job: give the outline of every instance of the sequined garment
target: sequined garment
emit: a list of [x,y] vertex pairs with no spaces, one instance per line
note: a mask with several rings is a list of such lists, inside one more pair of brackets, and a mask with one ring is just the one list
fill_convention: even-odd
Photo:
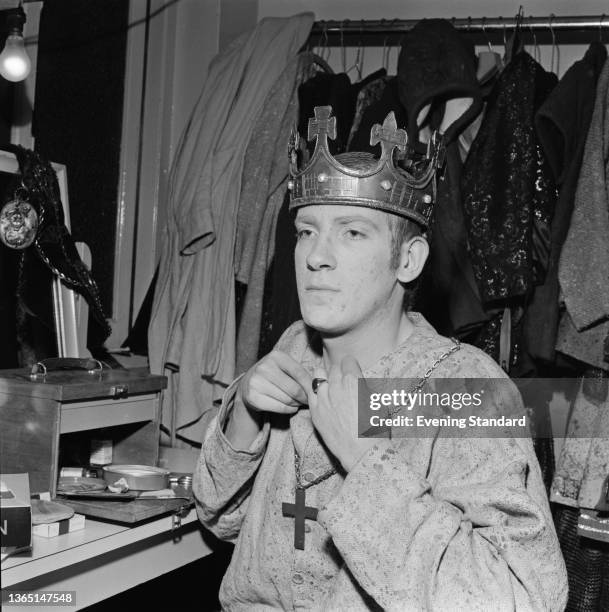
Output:
[[489,97],[485,116],[465,164],[462,179],[463,204],[468,234],[469,250],[482,301],[486,303],[529,294],[536,284],[543,282],[549,253],[549,228],[556,200],[556,189],[547,163],[544,158],[535,133],[534,114],[556,83],[556,76],[548,73],[526,52],[517,55],[502,73]]

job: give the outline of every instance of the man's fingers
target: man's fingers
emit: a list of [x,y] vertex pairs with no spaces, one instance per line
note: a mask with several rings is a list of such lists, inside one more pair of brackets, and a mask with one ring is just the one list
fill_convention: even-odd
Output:
[[283,388],[272,381],[262,378],[252,381],[251,389],[250,393],[255,393],[262,397],[268,397],[279,401],[288,406],[298,407],[304,403],[289,393]]
[[279,367],[279,368],[293,379],[299,383],[304,392],[304,397],[306,398],[311,387],[312,378],[306,369],[302,365],[287,354],[280,351],[273,351],[274,361]]
[[248,400],[252,405],[256,406],[258,410],[283,414],[293,414],[298,411],[298,404],[294,405],[290,405],[265,393],[261,393],[256,390],[252,390],[249,395]]
[[271,392],[272,396],[291,404],[301,405],[307,403],[307,395],[298,381],[293,378],[281,370],[273,364],[271,364],[268,371],[263,370],[256,376],[252,378],[252,385],[260,391],[269,390],[273,387],[284,395],[281,396]]

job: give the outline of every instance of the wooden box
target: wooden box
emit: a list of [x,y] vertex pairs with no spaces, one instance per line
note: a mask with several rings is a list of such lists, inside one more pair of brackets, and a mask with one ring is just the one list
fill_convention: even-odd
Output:
[[105,370],[91,374],[83,370],[61,370],[50,372],[41,380],[31,381],[29,370],[0,370],[0,465],[5,473],[29,472],[31,493],[50,491],[51,497],[55,496],[59,470],[65,466],[88,466],[90,457],[92,439],[112,440],[112,463],[157,465],[159,456],[159,392],[167,386],[165,376],[150,375],[146,368],[125,370]]

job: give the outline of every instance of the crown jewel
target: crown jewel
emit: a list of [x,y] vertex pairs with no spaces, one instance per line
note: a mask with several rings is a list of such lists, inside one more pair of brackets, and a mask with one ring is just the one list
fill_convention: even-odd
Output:
[[[329,153],[328,138],[336,139],[336,118],[332,116],[332,106],[321,106],[314,109],[315,116],[308,121],[308,140],[316,139],[315,150],[308,164],[298,169],[298,154],[301,149],[301,138],[297,131],[293,129],[289,142],[289,154],[291,179],[288,184],[291,194],[290,209],[313,204],[337,204],[369,207],[407,217],[427,227],[430,221],[435,195],[435,175],[437,170],[442,167],[444,159],[444,148],[441,136],[437,132],[433,134],[424,157],[417,159],[408,146],[406,130],[398,129],[394,113],[390,111],[382,125],[376,123],[371,130],[370,145],[381,144],[381,156],[363,170],[343,164]],[[403,157],[408,171],[394,165],[394,152],[396,148]]]

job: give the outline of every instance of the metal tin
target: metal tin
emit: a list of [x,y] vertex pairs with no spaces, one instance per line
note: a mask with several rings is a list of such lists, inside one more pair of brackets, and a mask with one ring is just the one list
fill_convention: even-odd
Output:
[[187,475],[180,477],[178,480],[178,485],[182,487],[185,491],[190,491],[192,488],[192,481],[193,479],[191,475]]
[[142,465],[120,465],[115,464],[103,467],[104,480],[110,485],[114,485],[114,483],[121,479],[125,481],[130,490],[158,490],[167,488],[168,484],[168,480],[169,470],[152,466]]

